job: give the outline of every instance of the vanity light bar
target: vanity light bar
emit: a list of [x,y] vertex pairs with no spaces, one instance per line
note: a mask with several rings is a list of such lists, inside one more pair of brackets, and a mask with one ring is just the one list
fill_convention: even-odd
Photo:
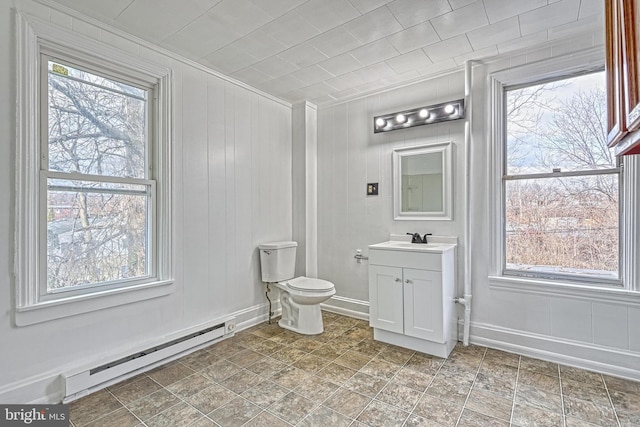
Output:
[[458,100],[416,108],[409,110],[381,115],[373,117],[374,125],[374,133],[386,132],[401,129],[417,126],[464,118],[464,98]]

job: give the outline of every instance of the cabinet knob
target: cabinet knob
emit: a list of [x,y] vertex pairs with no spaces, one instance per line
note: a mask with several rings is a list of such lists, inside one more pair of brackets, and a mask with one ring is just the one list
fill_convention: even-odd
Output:
[[410,284],[414,283],[413,282],[412,280],[408,279],[407,280],[406,278],[405,283]]
[[401,279],[399,278],[395,278],[395,282],[401,282]]

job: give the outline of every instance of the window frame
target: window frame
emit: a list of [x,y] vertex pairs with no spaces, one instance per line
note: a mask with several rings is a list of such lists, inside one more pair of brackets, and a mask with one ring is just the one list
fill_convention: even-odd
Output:
[[639,216],[640,197],[636,196],[634,190],[640,187],[640,162],[636,159],[624,159],[620,165],[619,186],[620,217],[619,228],[619,266],[618,280],[605,280],[583,276],[555,274],[510,274],[513,270],[506,271],[506,260],[504,244],[505,212],[506,140],[506,89],[600,71],[605,61],[601,48],[587,50],[571,55],[557,57],[512,68],[492,72],[488,75],[487,86],[488,94],[487,135],[489,143],[487,147],[488,193],[492,202],[489,204],[491,260],[488,279],[490,287],[497,289],[511,289],[544,294],[581,295],[585,292],[591,292],[613,294],[620,292],[624,293],[640,291],[640,270],[635,265],[634,259],[636,255],[640,230],[634,223]]
[[[16,215],[15,260],[15,274],[16,304],[14,312],[14,323],[19,326],[32,324],[166,295],[173,291],[172,260],[171,193],[172,186],[171,165],[171,70],[32,16],[16,11],[17,45],[16,49],[17,63],[16,193],[15,200]],[[148,250],[153,259],[149,277],[118,281],[107,286],[95,285],[76,290],[43,295],[43,285],[46,292],[46,221],[42,219],[42,212],[46,212],[47,194],[47,173],[41,169],[48,150],[47,133],[41,123],[47,117],[48,97],[41,97],[49,85],[46,79],[47,63],[43,64],[47,55],[60,61],[106,77],[148,87],[147,113],[149,149],[145,175],[147,184],[153,187],[149,205],[151,243]]]

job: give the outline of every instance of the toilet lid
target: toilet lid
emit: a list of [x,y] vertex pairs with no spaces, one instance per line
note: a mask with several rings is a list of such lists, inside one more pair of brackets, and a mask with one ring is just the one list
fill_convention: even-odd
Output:
[[295,290],[302,291],[327,291],[333,289],[334,287],[333,283],[320,279],[313,278],[309,278],[302,276],[289,280],[287,283],[288,287]]

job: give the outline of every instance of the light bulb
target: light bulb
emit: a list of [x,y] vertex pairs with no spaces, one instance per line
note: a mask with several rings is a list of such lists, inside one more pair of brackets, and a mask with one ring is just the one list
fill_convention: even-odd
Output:
[[385,126],[386,125],[386,121],[385,120],[381,118],[377,118],[375,123],[378,128],[381,128]]
[[447,104],[444,108],[444,112],[447,114],[452,114],[455,110],[454,106],[451,104]]
[[396,121],[399,123],[403,123],[405,122],[406,118],[403,114],[398,114],[396,117]]
[[428,110],[426,109],[421,109],[419,112],[419,117],[424,118],[428,118],[430,114]]

